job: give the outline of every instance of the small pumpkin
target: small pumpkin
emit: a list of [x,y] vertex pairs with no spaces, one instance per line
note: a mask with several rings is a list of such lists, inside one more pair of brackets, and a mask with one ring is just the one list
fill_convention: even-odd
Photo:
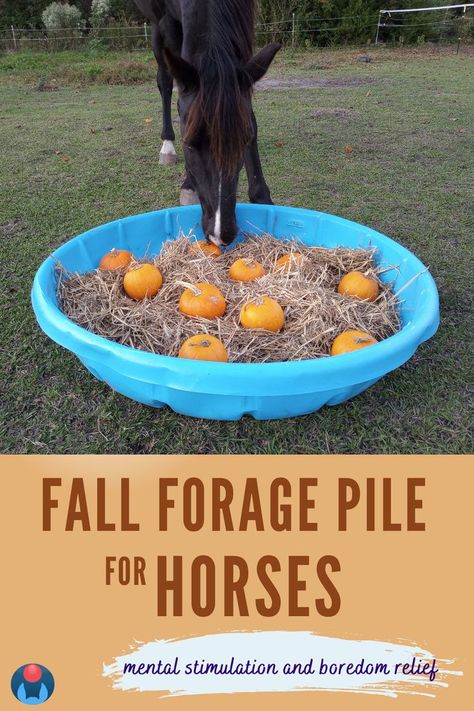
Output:
[[217,245],[210,243],[205,240],[199,240],[192,243],[190,248],[191,252],[198,254],[204,254],[210,257],[216,257],[222,255],[222,250]]
[[159,269],[152,264],[147,263],[138,266],[129,270],[125,275],[123,281],[123,287],[127,295],[134,300],[142,300],[145,298],[153,298],[159,291],[163,283],[162,275]]
[[379,286],[376,280],[366,276],[361,271],[351,271],[343,276],[339,283],[337,290],[339,294],[371,302],[375,301],[379,294]]
[[369,334],[365,332],[357,330],[347,330],[341,334],[333,341],[330,352],[332,356],[338,355],[358,350],[377,343],[378,341]]
[[132,253],[126,250],[113,249],[104,255],[99,262],[99,269],[102,271],[115,271],[124,269],[129,266],[133,259]]
[[198,334],[187,339],[181,346],[178,357],[188,359],[197,360],[227,362],[228,360],[228,355],[225,347],[219,339],[211,335],[203,334]]
[[187,287],[182,294],[179,301],[179,311],[186,316],[195,317],[202,317],[208,319],[213,319],[221,316],[225,313],[226,305],[224,297],[218,288],[211,284],[207,283],[198,283]]
[[236,260],[231,266],[229,270],[229,276],[233,281],[247,282],[251,282],[265,275],[265,270],[262,264],[257,261],[249,259],[242,258]]
[[293,252],[284,255],[277,260],[275,264],[275,270],[278,271],[289,270],[295,267],[304,260],[304,256],[298,252]]
[[246,303],[242,308],[240,314],[240,322],[243,327],[247,329],[264,329],[269,331],[278,332],[283,328],[285,321],[285,316],[283,310],[278,302],[267,296],[262,296],[254,299]]

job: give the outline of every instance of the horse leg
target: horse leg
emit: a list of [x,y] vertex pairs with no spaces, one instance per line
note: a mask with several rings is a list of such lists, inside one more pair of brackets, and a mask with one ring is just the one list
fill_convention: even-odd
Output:
[[[181,186],[180,195],[180,204],[183,206],[187,206],[197,204],[201,203],[200,202],[198,195],[196,191],[194,183],[188,171],[186,169],[186,175],[184,180]],[[179,103],[178,101],[178,114],[179,112]]]
[[161,135],[163,143],[160,153],[159,163],[163,165],[175,164],[177,161],[176,151],[174,146],[175,136],[172,123],[171,111],[171,107],[173,87],[173,79],[168,70],[162,51],[162,39],[159,27],[155,23],[152,26],[152,46],[155,57],[158,64],[157,77],[157,83],[162,99],[162,107],[163,129]]
[[258,148],[257,135],[257,124],[255,116],[252,110],[252,122],[254,131],[254,135],[252,140],[246,149],[244,159],[248,179],[249,189],[249,198],[251,203],[269,204],[273,204],[268,186],[264,177]]
[[180,204],[183,206],[190,205],[199,204],[200,201],[194,187],[194,185],[188,173],[186,173],[185,179],[181,187],[180,194]]

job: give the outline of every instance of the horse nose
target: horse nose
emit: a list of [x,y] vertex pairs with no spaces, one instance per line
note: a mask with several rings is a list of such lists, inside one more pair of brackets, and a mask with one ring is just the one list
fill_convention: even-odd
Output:
[[217,246],[227,246],[231,244],[235,238],[237,234],[237,228],[235,225],[235,229],[221,233],[221,236],[210,233],[206,236],[208,240]]
[[210,235],[207,235],[207,239],[214,244],[219,247],[224,245],[220,237],[217,236],[212,234],[208,234]]
[[219,220],[217,215],[207,226],[205,231],[207,240],[218,246],[223,246],[230,245],[236,236],[238,231],[237,225],[234,217],[231,219],[227,220],[223,223]]

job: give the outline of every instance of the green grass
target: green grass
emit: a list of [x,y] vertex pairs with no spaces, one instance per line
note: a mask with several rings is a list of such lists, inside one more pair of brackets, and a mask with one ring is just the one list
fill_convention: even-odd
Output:
[[46,81],[53,88],[69,85],[83,86],[90,84],[133,84],[147,81],[152,82],[156,79],[156,63],[151,52],[119,53],[90,50],[81,52],[77,51],[68,51],[52,53],[35,52],[11,53],[0,57],[0,81],[5,84],[16,84],[20,81],[29,84],[35,84]]
[[[132,60],[147,67],[145,83],[107,84],[91,78],[91,62],[106,66],[111,75],[130,58],[80,55],[9,55],[0,59],[0,132],[2,147],[0,222],[2,337],[2,420],[0,424],[0,450],[12,453],[457,453],[472,451],[470,396],[472,402],[472,175],[472,116],[474,112],[474,64],[467,54],[437,53],[389,54],[387,50],[376,53],[371,64],[357,63],[357,53],[292,53],[280,58],[272,77],[296,76],[325,82],[316,88],[258,90],[255,97],[263,162],[275,202],[332,212],[369,225],[396,238],[429,265],[440,289],[442,325],[434,339],[422,346],[410,362],[349,403],[301,418],[275,422],[256,422],[248,418],[236,423],[200,421],[179,416],[166,409],[152,410],[121,397],[87,373],[74,356],[48,340],[36,325],[28,296],[36,268],[53,249],[76,234],[110,219],[176,204],[184,164],[164,169],[158,165],[160,123],[158,95],[153,88],[154,66],[144,54]],[[57,91],[38,91],[37,86],[48,89],[56,76]],[[346,145],[354,147],[350,156],[343,151]]]

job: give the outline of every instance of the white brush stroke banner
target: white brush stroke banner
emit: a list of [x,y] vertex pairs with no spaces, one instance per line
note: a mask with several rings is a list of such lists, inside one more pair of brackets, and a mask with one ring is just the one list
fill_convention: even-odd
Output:
[[[362,693],[397,697],[400,693],[434,697],[438,689],[448,686],[448,675],[462,676],[462,672],[447,669],[453,661],[436,659],[430,652],[415,645],[365,640],[354,640],[319,636],[311,632],[270,631],[226,633],[187,638],[136,643],[129,653],[116,657],[112,663],[103,665],[103,676],[111,679],[113,688],[124,691],[162,692],[162,696],[171,696],[263,692],[323,691]],[[411,674],[413,661],[421,669],[425,664],[426,674]],[[296,664],[300,664],[295,673],[289,674],[283,671]],[[215,665],[206,673],[202,673],[207,664]],[[408,674],[402,673],[403,665],[407,665]],[[258,671],[254,674],[245,673],[245,669]],[[258,673],[259,668],[270,672]],[[165,669],[174,673],[164,674]]]

